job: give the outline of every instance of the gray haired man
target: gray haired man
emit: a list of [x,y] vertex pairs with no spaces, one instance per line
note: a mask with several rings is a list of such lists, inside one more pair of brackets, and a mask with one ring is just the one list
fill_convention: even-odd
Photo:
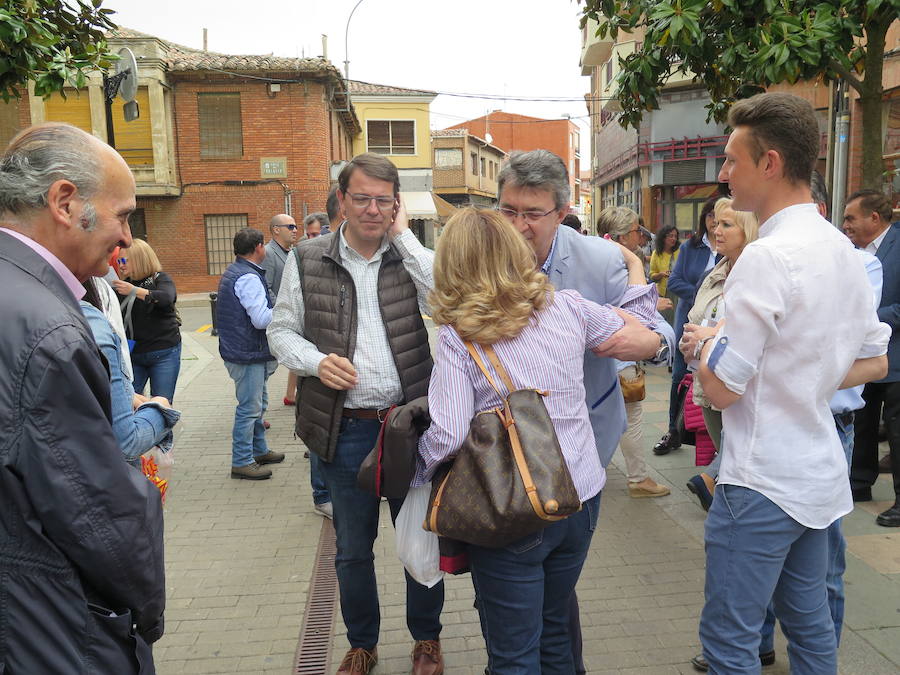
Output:
[[[86,278],[106,274],[108,258],[117,246],[127,247],[133,242],[127,219],[135,208],[135,182],[127,165],[111,147],[71,125],[52,123],[28,128],[15,137],[0,158],[0,288],[0,314],[6,322],[0,336],[0,557],[3,577],[0,615],[0,670],[12,673],[86,672],[155,673],[149,644],[162,637],[165,600],[162,514],[159,490],[125,462],[111,427],[110,382],[106,367],[78,305]],[[99,653],[103,663],[89,666]]]

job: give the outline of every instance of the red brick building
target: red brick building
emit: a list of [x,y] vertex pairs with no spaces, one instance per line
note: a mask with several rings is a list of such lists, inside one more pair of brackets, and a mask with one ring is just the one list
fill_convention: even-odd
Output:
[[[221,272],[233,258],[231,240],[235,231],[250,225],[267,233],[270,216],[285,212],[300,220],[310,212],[323,211],[337,163],[351,157],[351,140],[361,130],[340,73],[327,59],[219,54],[181,46],[122,27],[109,36],[113,52],[126,45],[133,51],[138,61],[140,118],[134,122],[124,122],[121,98],[113,103],[116,147],[131,167],[137,183],[137,210],[132,219],[133,234],[146,238],[158,254],[165,270],[172,275],[181,293],[215,290]],[[0,142],[26,125],[47,120],[68,121],[105,140],[107,136],[100,73],[92,77],[86,91],[69,91],[67,97],[26,98],[0,111]]]
[[578,206],[580,190],[580,138],[578,125],[567,119],[545,119],[495,110],[484,116],[454,125],[447,129],[467,129],[470,134],[482,138],[507,153],[517,150],[528,151],[538,149],[549,150],[563,159],[569,172],[572,204]]

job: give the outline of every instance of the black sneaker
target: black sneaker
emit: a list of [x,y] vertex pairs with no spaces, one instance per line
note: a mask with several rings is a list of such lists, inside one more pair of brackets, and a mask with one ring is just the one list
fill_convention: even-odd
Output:
[[660,456],[668,454],[668,453],[681,447],[680,437],[677,432],[670,431],[665,434],[658,443],[655,444],[653,448],[653,453]]

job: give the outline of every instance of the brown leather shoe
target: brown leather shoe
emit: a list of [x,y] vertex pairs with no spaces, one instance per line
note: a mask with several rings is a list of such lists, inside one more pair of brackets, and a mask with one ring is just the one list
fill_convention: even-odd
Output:
[[361,648],[351,648],[346,654],[341,663],[337,672],[338,675],[344,674],[349,675],[367,675],[377,662],[377,648],[373,648],[371,651]]
[[413,666],[412,671],[413,675],[442,675],[444,671],[444,664],[439,640],[418,640],[415,644],[412,654],[412,658]]

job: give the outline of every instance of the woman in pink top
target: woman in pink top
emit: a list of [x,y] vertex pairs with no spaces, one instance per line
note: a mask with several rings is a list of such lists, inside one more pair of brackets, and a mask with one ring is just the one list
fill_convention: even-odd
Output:
[[[492,211],[465,208],[450,219],[438,243],[434,265],[435,287],[430,299],[433,319],[439,325],[435,363],[428,393],[432,425],[419,441],[420,465],[415,484],[429,479],[438,465],[452,458],[464,440],[474,414],[501,405],[501,400],[467,353],[463,340],[492,345],[517,389],[528,387],[551,391],[545,402],[572,478],[583,504],[582,511],[502,548],[469,547],[470,562],[492,674],[528,672],[573,672],[572,653],[567,632],[569,599],[583,564],[598,517],[600,492],[606,480],[589,423],[583,383],[584,350],[596,348],[625,325],[621,310],[587,301],[572,289],[554,292],[546,276],[537,270],[533,251],[507,219]],[[657,298],[655,285],[645,285],[641,262],[632,252],[625,252],[630,284],[623,299],[623,307],[645,324],[652,322]]]

